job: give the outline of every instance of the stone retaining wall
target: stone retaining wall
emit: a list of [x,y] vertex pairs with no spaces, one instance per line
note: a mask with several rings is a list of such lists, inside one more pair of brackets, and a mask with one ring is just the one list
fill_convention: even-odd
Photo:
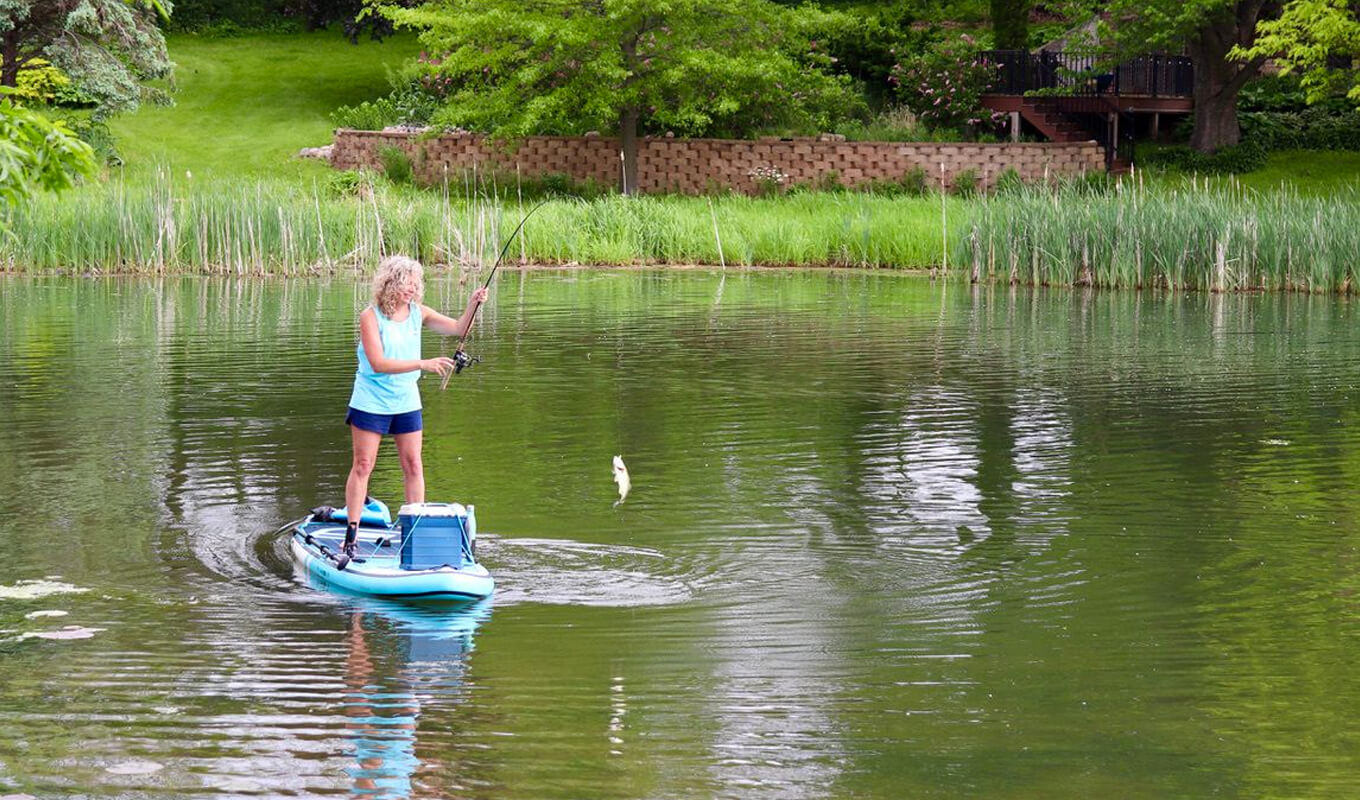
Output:
[[[817,184],[832,175],[846,186],[876,180],[898,180],[917,167],[924,169],[932,185],[951,186],[955,176],[966,170],[975,169],[981,185],[990,187],[1001,172],[1013,167],[1025,181],[1038,180],[1048,175],[1073,175],[1105,169],[1103,149],[1095,142],[1076,143],[902,143],[799,140],[739,140],[644,138],[638,141],[639,186],[642,192],[675,192],[691,194],[726,188],[749,193],[758,187],[752,171],[773,169],[784,175],[785,186],[800,183]],[[337,169],[381,169],[380,147],[398,147],[410,157],[419,181],[438,184],[446,176],[461,183],[465,170],[530,175],[561,173],[580,181],[591,179],[607,185],[618,185],[621,166],[618,139],[598,136],[574,137],[530,136],[512,145],[498,144],[475,134],[449,134],[423,140],[418,133],[337,130],[331,160]]]

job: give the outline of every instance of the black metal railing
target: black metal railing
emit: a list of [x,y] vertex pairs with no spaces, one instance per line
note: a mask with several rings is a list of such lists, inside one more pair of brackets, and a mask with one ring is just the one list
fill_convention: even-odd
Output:
[[1115,63],[1108,57],[1052,52],[1031,53],[1023,50],[988,50],[981,54],[982,63],[995,67],[995,77],[989,92],[1000,94],[1021,95],[1035,91],[1064,96],[1135,95],[1158,97],[1189,97],[1193,91],[1193,66],[1188,56],[1146,55]]

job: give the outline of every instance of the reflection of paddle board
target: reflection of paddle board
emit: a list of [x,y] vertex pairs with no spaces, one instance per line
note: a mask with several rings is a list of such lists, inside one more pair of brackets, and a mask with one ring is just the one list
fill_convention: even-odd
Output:
[[345,564],[341,555],[347,519],[344,509],[319,508],[301,520],[290,525],[292,558],[311,578],[330,590],[361,595],[428,600],[474,600],[490,596],[495,586],[491,574],[475,560],[475,509],[458,504],[428,503],[403,505],[397,525],[392,523],[387,507],[379,501],[370,501],[361,512],[356,555]]
[[[469,698],[464,682],[474,632],[490,613],[491,599],[453,606],[408,602],[371,597],[353,597],[345,603],[351,610],[341,705],[353,757],[344,769],[351,779],[351,794],[372,800],[413,797],[413,778],[421,769],[419,741],[428,732],[421,729],[421,717],[437,709],[454,707]],[[421,797],[433,787],[425,785]]]

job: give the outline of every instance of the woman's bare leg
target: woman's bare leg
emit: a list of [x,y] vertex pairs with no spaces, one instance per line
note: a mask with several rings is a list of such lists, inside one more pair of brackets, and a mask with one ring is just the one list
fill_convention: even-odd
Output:
[[373,470],[381,439],[381,434],[351,426],[353,451],[352,467],[347,480],[345,495],[347,512],[351,523],[358,521],[364,507],[367,494],[369,479]]
[[395,442],[403,473],[406,503],[422,503],[425,499],[425,486],[423,474],[422,449],[423,431],[415,431],[410,433],[393,435]]

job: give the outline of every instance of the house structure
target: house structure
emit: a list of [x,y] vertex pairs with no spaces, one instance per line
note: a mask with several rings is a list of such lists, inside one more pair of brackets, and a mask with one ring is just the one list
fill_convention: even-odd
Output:
[[1127,170],[1131,162],[1133,138],[1140,135],[1156,138],[1169,123],[1193,112],[1194,71],[1190,58],[1182,55],[1148,54],[1122,60],[1113,59],[1099,41],[1097,24],[1094,20],[1035,50],[992,50],[982,53],[983,62],[994,69],[994,81],[980,100],[985,108],[1010,115],[1012,138],[1018,141],[1023,133],[1038,134],[1053,142],[1098,141],[1106,151],[1106,167],[1112,171]]

